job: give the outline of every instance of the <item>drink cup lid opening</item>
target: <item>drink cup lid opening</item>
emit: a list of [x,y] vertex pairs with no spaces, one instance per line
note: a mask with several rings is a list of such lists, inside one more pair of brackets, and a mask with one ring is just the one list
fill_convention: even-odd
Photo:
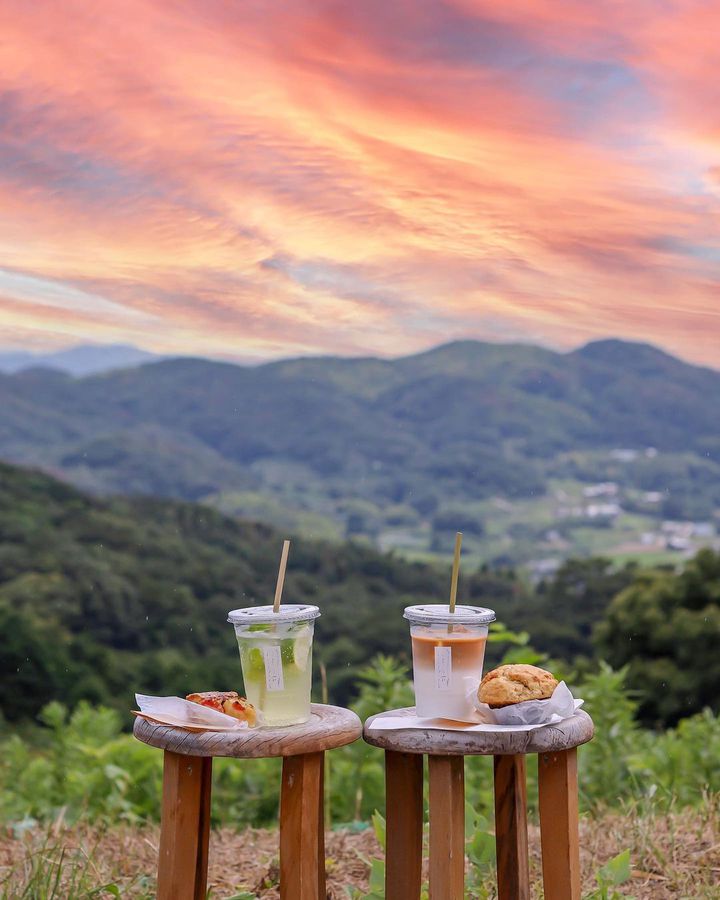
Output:
[[279,612],[275,613],[272,605],[259,606],[236,609],[229,612],[227,621],[235,625],[269,624],[276,623],[286,623],[308,621],[318,618],[321,614],[317,606],[305,604],[282,604]]
[[411,624],[444,624],[486,625],[494,621],[496,617],[493,609],[463,605],[456,605],[454,613],[450,612],[449,604],[426,604],[406,607],[404,611],[404,618],[408,619]]

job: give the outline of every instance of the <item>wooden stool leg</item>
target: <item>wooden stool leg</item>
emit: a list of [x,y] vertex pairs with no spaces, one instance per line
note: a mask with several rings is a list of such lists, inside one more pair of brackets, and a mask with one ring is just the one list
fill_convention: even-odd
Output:
[[325,876],[324,820],[323,799],[324,777],[324,752],[316,752],[296,756],[284,757],[283,764],[280,813],[280,895],[283,900],[326,900]]
[[169,751],[164,752],[163,791],[157,893],[158,900],[206,900],[207,876],[212,759],[182,755]]
[[463,900],[464,894],[465,835],[464,830],[464,758],[460,756],[448,756],[430,755],[428,759],[429,765],[429,811],[430,825],[429,848],[429,890],[430,900]]
[[498,896],[499,900],[530,900],[527,823],[526,772],[524,755],[503,755],[494,757],[494,787]]
[[544,891],[547,900],[579,900],[581,893],[579,846],[579,823],[577,769],[577,749],[539,754],[539,803]]
[[386,858],[385,895],[388,900],[419,900],[421,889],[423,811],[423,755],[385,751],[386,789]]

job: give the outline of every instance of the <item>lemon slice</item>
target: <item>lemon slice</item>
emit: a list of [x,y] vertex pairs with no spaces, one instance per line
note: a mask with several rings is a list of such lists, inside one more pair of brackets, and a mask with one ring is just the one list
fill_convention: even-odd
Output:
[[298,669],[302,671],[306,670],[308,665],[312,643],[312,636],[309,627],[301,631],[294,640],[293,647],[293,660]]
[[257,647],[251,647],[247,652],[246,658],[247,672],[252,677],[260,677],[264,672],[265,666],[261,649]]

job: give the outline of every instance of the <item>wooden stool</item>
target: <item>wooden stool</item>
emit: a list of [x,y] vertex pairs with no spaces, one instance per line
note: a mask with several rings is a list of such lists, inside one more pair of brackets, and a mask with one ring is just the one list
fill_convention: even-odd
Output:
[[140,741],[164,750],[163,791],[157,893],[158,900],[205,900],[206,894],[210,813],[212,757],[259,758],[283,757],[280,809],[280,892],[283,900],[326,900],[325,871],[323,792],[324,751],[352,743],[362,734],[362,726],[357,716],[348,709],[312,703],[312,714],[309,723],[292,727],[247,729],[233,734],[205,732],[197,733],[136,719],[133,733]]
[[470,755],[494,755],[495,817],[499,900],[530,900],[528,853],[525,754],[539,754],[539,803],[545,900],[580,900],[580,883],[576,747],[592,739],[594,729],[591,718],[581,711],[562,723],[527,732],[492,733],[411,729],[368,730],[374,719],[384,716],[414,716],[414,708],[386,712],[368,719],[363,733],[367,743],[385,749],[386,775],[386,900],[418,900],[421,888],[423,813],[423,754],[428,754],[430,827],[429,846],[429,890],[431,900],[461,900],[464,896],[464,757]]

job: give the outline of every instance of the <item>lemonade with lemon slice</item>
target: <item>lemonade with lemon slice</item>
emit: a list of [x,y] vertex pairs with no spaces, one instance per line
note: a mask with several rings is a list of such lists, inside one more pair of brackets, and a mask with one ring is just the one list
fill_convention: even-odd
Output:
[[317,606],[287,604],[282,606],[278,613],[274,613],[272,607],[255,607],[232,611],[227,618],[234,625],[238,643],[247,699],[258,709],[262,726],[285,726],[304,723],[309,720],[312,671],[312,652],[314,621],[320,614]]

